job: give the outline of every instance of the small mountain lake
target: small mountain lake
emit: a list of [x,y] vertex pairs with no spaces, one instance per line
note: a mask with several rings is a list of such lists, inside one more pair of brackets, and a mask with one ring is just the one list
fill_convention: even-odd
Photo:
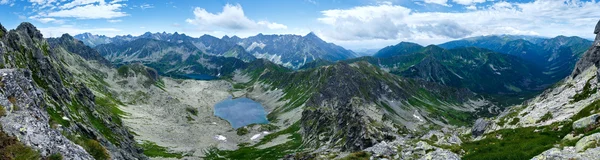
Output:
[[232,126],[235,129],[248,125],[253,124],[265,124],[269,123],[266,117],[266,113],[262,105],[259,103],[247,98],[237,98],[233,99],[230,97],[214,105],[214,115],[215,115],[228,121]]
[[198,80],[214,80],[219,78],[217,77],[206,74],[185,74],[181,76],[191,79]]

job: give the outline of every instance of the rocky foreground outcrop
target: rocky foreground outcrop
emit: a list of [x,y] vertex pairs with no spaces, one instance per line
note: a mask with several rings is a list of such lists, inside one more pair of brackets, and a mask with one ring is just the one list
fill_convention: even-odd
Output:
[[[74,76],[67,68],[69,64],[64,61],[63,56],[80,56],[72,53],[79,50],[58,44],[51,46],[36,27],[29,23],[22,23],[16,29],[7,31],[0,24],[0,69],[4,69],[1,76],[8,76],[7,79],[3,79],[0,88],[4,88],[3,96],[0,96],[0,103],[8,112],[7,116],[0,118],[0,123],[6,133],[17,137],[26,145],[37,149],[44,156],[59,153],[65,158],[76,157],[83,159],[147,159],[141,152],[131,133],[121,123],[120,117],[111,111],[111,107],[104,104],[98,104],[98,98],[96,94],[105,93],[104,97],[111,94],[100,91],[92,91],[88,86],[89,84]],[[10,103],[4,103],[6,98]],[[95,84],[93,86],[103,86]]]
[[31,74],[28,70],[18,69],[0,69],[0,75],[1,79],[0,86],[0,105],[8,114],[4,117],[0,118],[0,123],[2,126],[3,131],[18,138],[23,143],[28,146],[31,146],[40,151],[42,156],[49,156],[53,154],[60,153],[65,159],[94,159],[80,146],[75,144],[62,135],[58,130],[52,128],[48,125],[49,117],[45,110],[46,102],[43,98],[44,94],[42,90],[38,89],[32,81]]

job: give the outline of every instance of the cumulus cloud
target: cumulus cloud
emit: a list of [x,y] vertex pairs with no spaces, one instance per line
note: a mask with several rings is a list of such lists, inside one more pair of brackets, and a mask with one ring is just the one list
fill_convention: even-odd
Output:
[[196,7],[193,12],[194,14],[194,19],[186,19],[187,23],[197,26],[204,30],[216,29],[239,30],[260,29],[264,28],[273,29],[286,29],[287,26],[277,23],[265,21],[259,21],[257,22],[246,17],[242,8],[239,4],[234,5],[230,4],[226,4],[223,8],[223,11],[219,13],[211,13],[207,11],[204,8]]
[[[376,5],[355,7],[347,9],[326,10],[321,12],[322,16],[317,20],[324,24],[322,35],[336,43],[343,41],[357,41],[378,39],[383,41],[392,39],[408,41],[420,41],[427,40],[442,41],[473,36],[497,34],[515,34],[536,35],[552,37],[559,35],[570,35],[587,36],[594,27],[600,16],[600,2],[586,2],[575,0],[538,0],[533,2],[521,3],[496,2],[488,6],[483,6],[462,12],[419,12],[397,5],[387,3]],[[467,1],[473,3],[478,3],[478,0]],[[467,4],[466,0],[459,2]]]
[[376,6],[366,6],[356,7],[346,10],[330,10],[322,11],[323,16],[317,20],[332,27],[323,34],[341,40],[366,39],[395,39],[401,36],[410,36],[409,27],[401,21],[404,17],[409,16],[410,9],[400,6],[395,6],[387,3]]
[[451,38],[461,38],[469,35],[473,32],[471,31],[466,29],[461,26],[457,23],[453,21],[443,21],[433,24],[427,24],[422,26],[418,26],[417,29],[419,32],[431,34],[429,35],[433,36],[441,36]]
[[111,28],[82,28],[70,25],[60,25],[62,26],[56,27],[37,28],[43,33],[44,37],[59,37],[66,33],[73,35],[79,34],[87,32],[93,33],[110,36],[114,36],[118,34],[120,31],[119,29]]

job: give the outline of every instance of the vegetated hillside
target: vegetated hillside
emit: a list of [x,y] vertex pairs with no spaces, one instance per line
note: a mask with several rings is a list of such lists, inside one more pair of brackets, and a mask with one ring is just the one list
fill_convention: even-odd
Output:
[[[538,67],[514,56],[499,53],[484,49],[472,47],[451,49],[447,50],[434,45],[432,45],[418,49],[403,49],[395,48],[408,45],[415,46],[404,42],[398,45],[389,47],[380,51],[380,54],[390,55],[390,57],[381,58],[373,57],[363,57],[355,59],[346,60],[347,62],[366,61],[394,74],[404,77],[415,78],[459,88],[467,88],[477,93],[489,95],[496,97],[523,97],[535,93],[556,82],[544,75],[542,70]],[[497,101],[504,101],[507,99],[500,99]]]
[[[119,101],[114,100],[111,93],[102,91],[102,77],[88,77],[84,80],[74,75],[67,69],[68,65],[66,61],[71,57],[80,55],[69,52],[77,48],[84,48],[82,43],[76,42],[70,43],[69,36],[63,36],[59,41],[66,42],[51,46],[43,37],[39,30],[29,23],[22,23],[14,30],[6,31],[2,26],[0,32],[0,47],[2,75],[2,94],[0,98],[2,109],[6,112],[6,116],[0,118],[0,123],[4,132],[11,136],[17,136],[22,143],[38,151],[41,157],[63,157],[67,159],[79,158],[84,159],[146,159],[139,149],[131,134],[121,122],[122,112],[118,109]],[[79,53],[84,57],[92,58],[93,52],[89,48]],[[102,63],[102,59],[97,62]]]
[[575,64],[592,43],[591,41],[578,37],[573,37],[559,36],[552,38],[548,38],[524,36],[512,36],[505,35],[501,36],[486,36],[469,38],[461,40],[453,41],[442,44],[438,46],[449,49],[464,47],[476,47],[489,49],[501,53],[513,55],[521,58],[529,62],[538,66],[543,69],[543,74],[549,77],[553,81],[557,81],[562,79],[569,75],[574,68]]

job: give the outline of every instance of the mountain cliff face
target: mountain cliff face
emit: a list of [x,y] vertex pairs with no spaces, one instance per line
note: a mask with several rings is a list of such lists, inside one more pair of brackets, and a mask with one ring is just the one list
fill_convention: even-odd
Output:
[[[68,159],[106,159],[110,158],[117,159],[145,159],[128,130],[120,123],[120,115],[114,113],[113,107],[99,102],[107,99],[104,94],[101,98],[90,90],[87,85],[69,71],[63,57],[75,55],[68,50],[79,47],[84,44],[77,43],[73,46],[66,45],[74,41],[67,36],[63,36],[59,41],[65,42],[51,47],[36,28],[29,23],[23,23],[14,30],[7,32],[3,29],[0,35],[0,52],[2,56],[0,62],[3,74],[3,85],[2,108],[7,112],[7,116],[0,118],[4,132],[17,137],[25,144],[39,150],[42,156],[49,156],[53,154],[59,154]],[[115,103],[109,99],[106,103]],[[94,55],[86,53],[82,55]]]

